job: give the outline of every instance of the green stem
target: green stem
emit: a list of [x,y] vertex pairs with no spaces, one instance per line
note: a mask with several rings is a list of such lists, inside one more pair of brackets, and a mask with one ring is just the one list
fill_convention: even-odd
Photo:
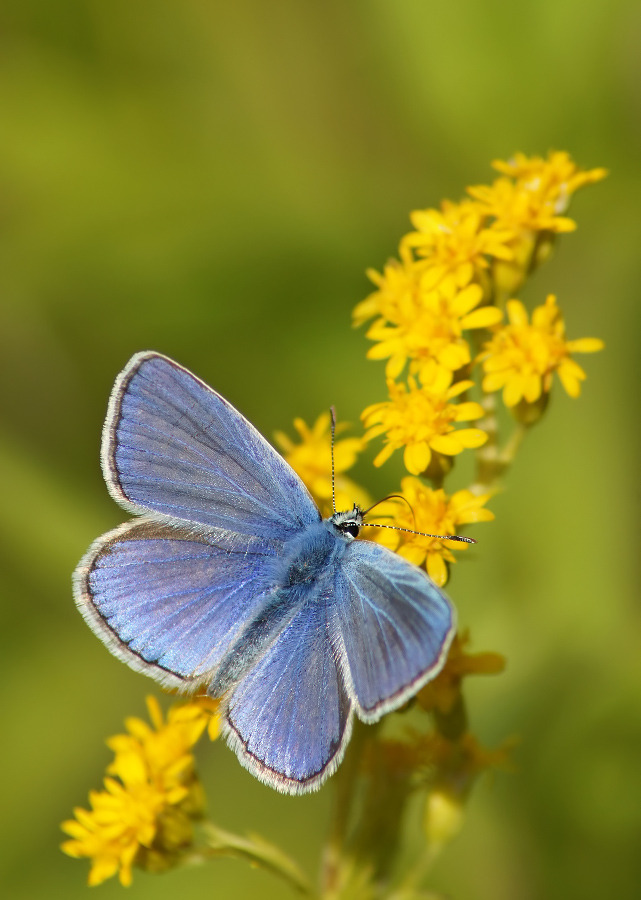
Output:
[[478,423],[478,427],[485,431],[488,435],[488,441],[476,453],[477,467],[475,483],[469,489],[474,493],[483,493],[496,486],[499,480],[510,467],[514,461],[527,430],[528,426],[517,420],[510,436],[503,447],[499,447],[498,423],[496,413],[496,394],[485,394],[481,403],[485,411],[485,417]]
[[521,423],[517,422],[511,435],[499,454],[499,459],[504,469],[506,469],[512,464],[516,457],[518,451],[527,431],[527,427]]
[[484,417],[477,422],[477,427],[484,431],[488,436],[487,442],[476,451],[476,480],[470,489],[473,493],[483,493],[492,482],[495,467],[498,456],[498,422],[496,412],[496,394],[484,394],[480,404],[484,410]]
[[389,900],[411,896],[420,889],[433,864],[438,857],[444,845],[440,845],[426,846],[422,853],[413,865],[409,869],[407,873],[398,886],[390,896]]
[[322,871],[323,896],[331,896],[337,891],[340,880],[341,861],[346,847],[346,841],[362,752],[367,734],[365,725],[355,718],[352,737],[344,760],[334,779],[335,793],[331,824],[326,846],[323,854]]
[[318,897],[317,893],[312,887],[308,879],[295,862],[278,847],[256,835],[245,837],[228,832],[208,821],[200,825],[206,837],[206,844],[187,855],[187,861],[194,863],[200,863],[209,859],[227,856],[243,859],[253,865],[261,866],[282,878],[292,887],[307,897]]
[[432,714],[436,731],[449,741],[459,741],[468,729],[468,718],[466,705],[462,692],[459,691],[455,702],[451,708],[447,713],[442,713],[435,709]]

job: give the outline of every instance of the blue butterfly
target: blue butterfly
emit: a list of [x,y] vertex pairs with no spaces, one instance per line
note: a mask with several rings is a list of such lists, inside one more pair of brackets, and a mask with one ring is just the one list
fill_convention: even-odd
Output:
[[283,793],[297,794],[318,788],[339,766],[349,740],[354,715],[369,723],[403,704],[442,668],[455,628],[455,613],[447,598],[421,570],[379,544],[356,539],[364,519],[359,507],[323,519],[307,488],[288,464],[234,407],[185,368],[155,351],[136,353],[115,382],[102,435],[102,467],[110,495],[136,518],[95,540],[74,574],[75,601],[88,624],[114,655],[167,687],[222,698],[223,732],[242,764],[259,779]]

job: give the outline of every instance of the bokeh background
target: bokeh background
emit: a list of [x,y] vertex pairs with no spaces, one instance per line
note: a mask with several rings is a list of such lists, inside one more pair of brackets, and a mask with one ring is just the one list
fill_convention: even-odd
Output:
[[[474,730],[488,746],[519,734],[515,772],[482,780],[471,799],[466,827],[435,867],[430,885],[455,898],[505,900],[638,897],[641,883],[641,677],[638,547],[639,155],[641,151],[641,7],[633,0],[542,0],[511,5],[503,0],[356,0],[127,3],[123,0],[4,0],[0,44],[1,395],[2,559],[2,892],[8,898],[85,897],[86,865],[61,855],[59,824],[98,785],[109,758],[104,737],[121,730],[124,715],[142,714],[151,683],[111,658],[82,622],[71,599],[70,573],[91,540],[125,518],[106,493],[98,465],[99,435],[112,380],[134,351],[154,348],[179,359],[223,393],[267,435],[336,404],[341,418],[357,422],[362,407],[383,397],[383,365],[365,360],[366,340],[350,326],[350,310],[370,289],[363,271],[394,254],[411,210],[462,196],[465,186],[492,180],[491,159],[566,148],[583,167],[606,166],[609,179],[578,194],[570,212],[579,224],[523,294],[531,308],[554,290],[566,315],[569,337],[601,336],[607,351],[584,359],[589,377],[580,401],[556,393],[546,419],[525,444],[505,492],[492,501],[498,520],[473,531],[481,542],[456,569],[449,588],[478,650],[498,650],[509,658],[506,674],[467,685]],[[331,806],[331,783],[316,797],[284,798],[253,781],[223,745],[203,745],[198,755],[214,818],[227,829],[262,831],[313,870]],[[281,897],[284,890],[271,876],[232,860],[158,876],[135,873],[132,897]],[[356,473],[376,497],[396,487],[400,470],[394,461],[374,472],[369,454]],[[103,898],[123,896],[114,879],[98,889]]]

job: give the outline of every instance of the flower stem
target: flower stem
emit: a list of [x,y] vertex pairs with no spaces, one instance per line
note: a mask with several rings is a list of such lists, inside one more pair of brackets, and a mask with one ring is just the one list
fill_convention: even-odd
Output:
[[341,877],[341,864],[345,849],[348,830],[362,751],[366,736],[366,726],[355,718],[351,741],[345,758],[334,780],[335,788],[333,813],[328,837],[323,856],[321,879],[324,897],[331,897],[336,893]]
[[407,873],[390,897],[390,900],[395,900],[396,897],[401,898],[412,896],[422,885],[433,864],[439,855],[444,845],[440,844],[425,847],[422,853],[412,866],[408,869]]
[[314,898],[318,896],[308,879],[295,862],[279,848],[257,835],[243,836],[234,834],[224,830],[208,820],[201,825],[206,838],[206,844],[187,855],[187,862],[200,863],[210,859],[225,856],[230,856],[246,860],[253,865],[262,867],[281,877],[293,888],[305,896]]
[[495,487],[500,479],[510,467],[514,461],[527,430],[528,426],[517,420],[510,436],[501,449],[499,445],[499,433],[496,409],[496,394],[485,394],[481,403],[485,411],[485,417],[478,423],[478,427],[485,431],[488,435],[488,441],[476,451],[476,477],[475,482],[470,488],[473,494],[481,494]]

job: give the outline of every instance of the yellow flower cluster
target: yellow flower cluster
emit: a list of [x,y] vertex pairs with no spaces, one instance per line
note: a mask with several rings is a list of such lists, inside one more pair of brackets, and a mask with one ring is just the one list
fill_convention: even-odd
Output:
[[605,169],[580,170],[567,152],[550,152],[547,159],[517,153],[510,161],[494,161],[493,167],[503,175],[491,184],[468,188],[468,193],[477,203],[483,214],[493,220],[494,227],[509,232],[511,236],[508,245],[512,258],[494,259],[492,269],[493,290],[500,298],[512,295],[518,291],[526,278],[549,255],[556,235],[574,230],[577,223],[562,214],[567,211],[572,195],[579,188],[602,180],[607,174]]
[[[546,159],[518,154],[511,160],[493,163],[501,175],[491,185],[468,188],[469,197],[458,203],[444,200],[439,209],[416,210],[410,215],[414,229],[400,240],[399,257],[388,262],[382,272],[367,271],[377,289],[353,309],[354,325],[374,319],[366,334],[373,343],[366,356],[386,362],[387,398],[365,408],[361,417],[366,430],[364,439],[342,438],[335,442],[336,507],[368,506],[369,496],[345,475],[366,443],[380,437],[384,441],[373,462],[380,467],[397,450],[402,451],[404,467],[415,478],[402,481],[402,496],[408,503],[393,510],[394,525],[407,530],[395,539],[388,533],[375,536],[427,570],[437,585],[445,584],[454,549],[464,551],[466,544],[442,542],[409,532],[454,533],[458,526],[494,518],[484,507],[494,489],[479,473],[473,490],[446,496],[441,483],[464,450],[484,448],[487,458],[500,455],[489,425],[493,394],[501,390],[504,403],[523,424],[533,424],[544,410],[556,373],[569,396],[578,397],[585,374],[572,354],[598,351],[604,344],[596,338],[566,340],[564,319],[553,294],[530,317],[520,299],[507,299],[505,290],[519,286],[546,257],[556,234],[573,230],[576,224],[564,215],[575,190],[605,177],[604,169],[580,170],[566,152],[551,152]],[[296,442],[280,432],[275,437],[285,456],[309,488],[325,515],[331,512],[330,417],[324,413],[310,429],[301,419],[294,422],[300,441]],[[462,495],[474,498],[463,515],[460,505]],[[432,481],[432,489],[417,480],[422,477]]]
[[215,701],[203,697],[171,707],[165,721],[157,700],[149,696],[147,703],[152,726],[133,716],[126,721],[127,733],[114,736],[107,741],[115,755],[104,782],[105,790],[89,792],[91,811],[76,807],[73,819],[63,823],[62,828],[71,837],[61,845],[64,852],[75,858],[90,858],[89,885],[96,885],[118,873],[122,886],[132,883],[132,865],[152,871],[167,869],[192,842],[192,821],[201,817],[204,807],[204,796],[196,773],[191,749],[207,728],[212,740],[217,736],[220,724]]
[[[400,240],[399,258],[389,261],[382,272],[367,272],[378,289],[355,307],[353,316],[356,326],[373,319],[366,336],[373,342],[367,357],[386,360],[387,399],[371,405],[362,412],[366,441],[381,437],[384,445],[375,457],[374,464],[380,466],[397,450],[402,450],[406,472],[431,480],[435,488],[402,489],[415,517],[399,514],[395,524],[410,530],[443,532],[448,520],[442,517],[440,526],[431,511],[444,501],[436,495],[455,458],[465,450],[482,448],[497,437],[488,429],[492,393],[501,390],[504,402],[522,422],[530,424],[538,418],[551,389],[555,372],[569,395],[578,396],[585,373],[571,355],[602,349],[599,339],[566,340],[564,320],[553,296],[533,311],[530,320],[523,304],[505,292],[520,287],[535,267],[546,258],[556,234],[573,230],[576,224],[564,215],[575,190],[605,177],[604,169],[580,170],[566,152],[552,152],[545,158],[516,155],[511,161],[493,163],[501,175],[491,185],[468,188],[469,197],[458,203],[444,200],[439,209],[416,210],[410,215],[414,229]],[[400,551],[420,564],[427,560],[427,570],[439,585],[447,579],[447,564],[455,557],[440,541],[439,550],[425,551],[429,539],[404,536]],[[491,496],[476,481],[477,511]],[[448,532],[464,520],[449,520]],[[472,389],[478,392],[475,401],[468,396]],[[536,412],[521,407],[539,405]],[[487,457],[497,448],[485,448]]]

